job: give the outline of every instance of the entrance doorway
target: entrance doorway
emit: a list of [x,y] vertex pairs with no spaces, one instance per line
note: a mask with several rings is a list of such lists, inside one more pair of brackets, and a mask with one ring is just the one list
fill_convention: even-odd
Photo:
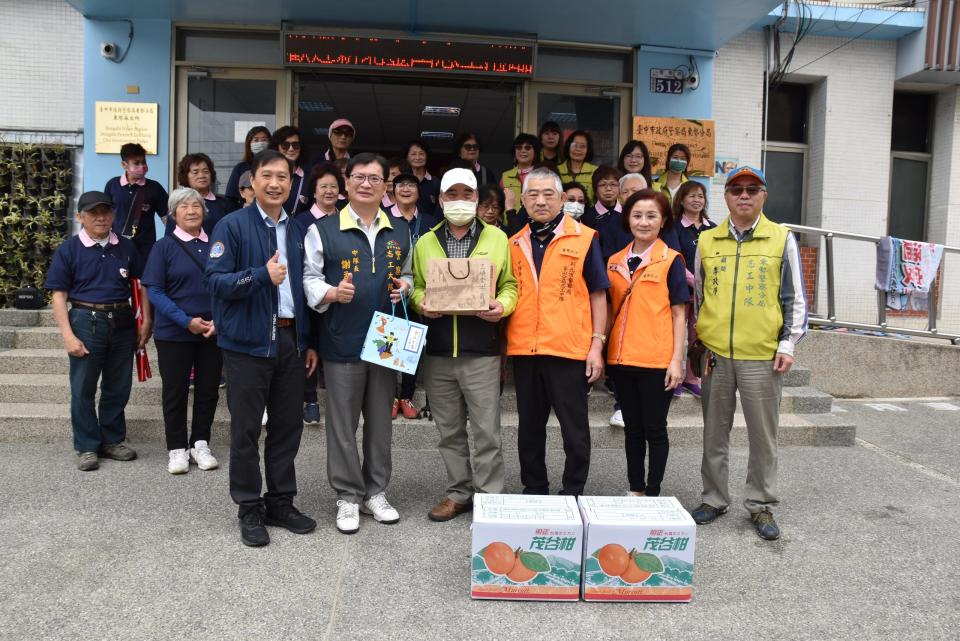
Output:
[[481,146],[480,162],[498,175],[512,164],[512,144],[518,121],[519,84],[514,82],[423,78],[404,78],[373,76],[344,76],[324,74],[297,73],[296,120],[315,160],[328,148],[327,126],[337,118],[347,118],[355,125],[357,134],[352,147],[352,153],[367,151],[379,153],[388,158],[399,155],[407,142],[421,138],[430,146],[431,152],[428,169],[435,174],[457,157],[456,140],[462,133],[471,132],[478,136]]

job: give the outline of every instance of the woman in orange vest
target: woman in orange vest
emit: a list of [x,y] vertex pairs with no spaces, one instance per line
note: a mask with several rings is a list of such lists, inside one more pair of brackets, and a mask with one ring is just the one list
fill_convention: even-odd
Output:
[[[633,241],[608,260],[612,309],[607,359],[609,372],[619,393],[624,424],[625,446],[630,495],[659,496],[668,454],[667,416],[674,389],[683,381],[683,368],[686,304],[689,299],[684,260],[678,252],[668,247],[660,237],[672,224],[669,201],[662,193],[651,189],[643,189],[630,196],[624,204],[624,227],[633,235]],[[649,443],[649,469],[645,476],[645,459]]]

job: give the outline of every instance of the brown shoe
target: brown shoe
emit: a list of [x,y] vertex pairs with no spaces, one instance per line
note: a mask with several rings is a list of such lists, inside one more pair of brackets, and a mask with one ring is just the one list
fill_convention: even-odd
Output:
[[472,510],[473,506],[472,502],[464,504],[456,502],[448,498],[444,498],[429,512],[428,516],[431,520],[439,522],[448,521],[456,517],[465,512]]

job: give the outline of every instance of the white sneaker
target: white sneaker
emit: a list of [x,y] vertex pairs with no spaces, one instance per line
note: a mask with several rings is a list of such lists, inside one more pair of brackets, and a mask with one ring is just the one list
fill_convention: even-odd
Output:
[[268,414],[266,409],[265,408],[262,418],[261,422],[261,426],[266,426],[268,422]]
[[174,449],[169,451],[168,472],[172,474],[183,474],[188,472],[189,468],[189,459],[186,449],[180,448],[182,449]]
[[337,506],[338,510],[336,520],[336,527],[341,533],[352,534],[359,530],[359,508],[358,504],[349,502],[344,500],[337,500]]
[[623,419],[621,410],[616,410],[609,420],[609,425],[622,428],[626,426]]
[[400,518],[398,513],[389,503],[386,498],[384,493],[381,492],[364,501],[360,509],[363,513],[371,515],[379,522],[387,524],[397,523]]
[[197,464],[198,468],[202,470],[212,470],[218,468],[219,464],[218,461],[212,453],[208,445],[207,441],[199,440],[194,445],[189,452],[190,459]]

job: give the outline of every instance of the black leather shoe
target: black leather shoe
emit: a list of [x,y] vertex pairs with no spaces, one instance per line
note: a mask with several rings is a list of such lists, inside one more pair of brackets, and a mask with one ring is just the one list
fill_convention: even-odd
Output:
[[302,513],[290,503],[286,503],[272,507],[268,507],[266,512],[265,521],[266,525],[282,527],[293,533],[301,534],[305,534],[314,530],[317,524],[315,520]]
[[269,535],[264,525],[264,521],[262,512],[254,509],[247,512],[239,518],[240,524],[241,540],[246,546],[257,547],[268,545],[270,541]]
[[780,536],[780,530],[771,512],[766,508],[762,511],[751,515],[751,519],[753,523],[759,537],[766,540],[777,540]]
[[699,507],[694,510],[691,515],[695,522],[699,525],[709,524],[727,511],[726,507],[722,508],[718,508],[705,503],[702,503]]

